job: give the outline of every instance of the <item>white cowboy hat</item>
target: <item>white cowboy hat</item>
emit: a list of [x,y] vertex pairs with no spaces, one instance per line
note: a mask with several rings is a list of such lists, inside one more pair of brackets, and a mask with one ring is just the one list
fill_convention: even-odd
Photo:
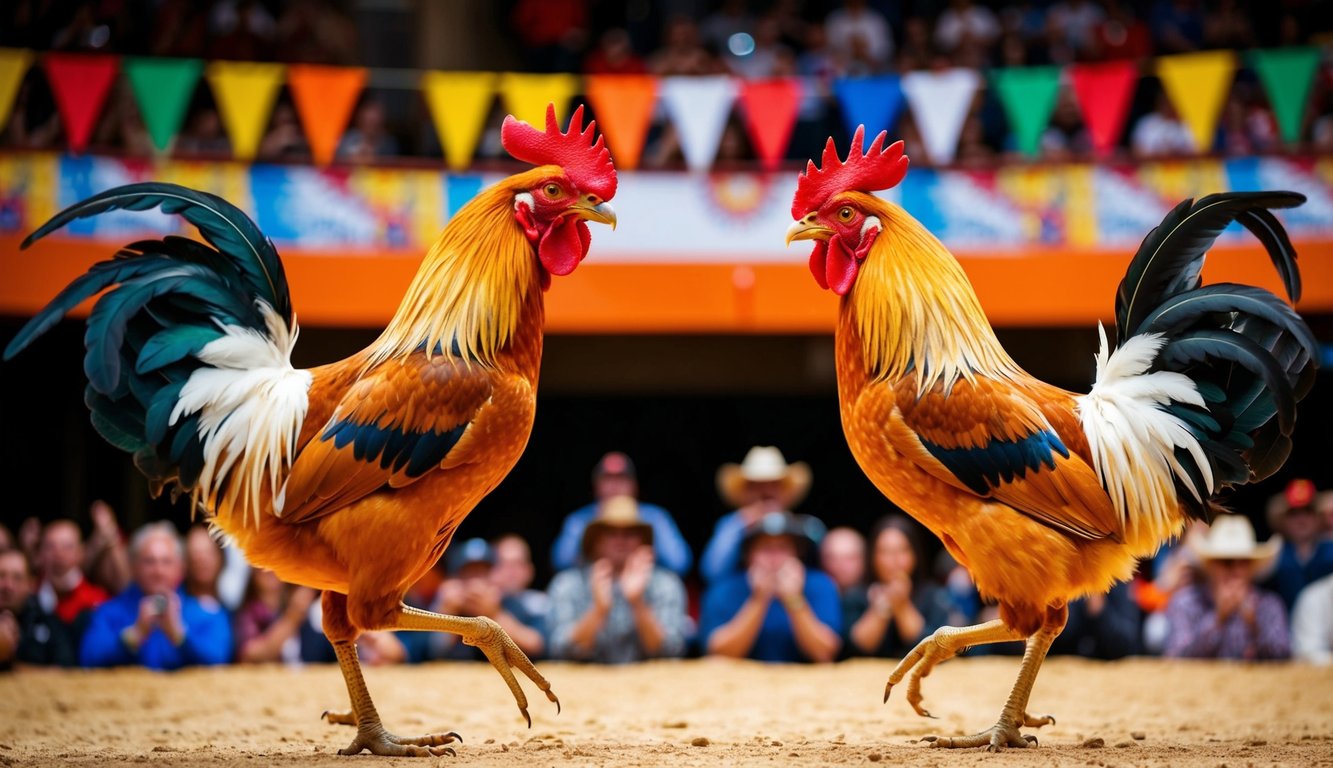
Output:
[[740,465],[729,463],[722,465],[717,474],[717,483],[720,495],[732,506],[741,506],[745,501],[744,489],[747,483],[781,481],[784,486],[784,508],[793,508],[806,496],[811,483],[811,471],[805,462],[788,463],[779,449],[772,446],[754,446],[748,452]]
[[1278,542],[1270,540],[1261,543],[1257,541],[1253,526],[1245,516],[1232,514],[1220,516],[1214,520],[1207,533],[1193,544],[1193,548],[1202,561],[1223,559],[1234,560],[1245,559],[1264,562],[1274,556],[1278,548]]

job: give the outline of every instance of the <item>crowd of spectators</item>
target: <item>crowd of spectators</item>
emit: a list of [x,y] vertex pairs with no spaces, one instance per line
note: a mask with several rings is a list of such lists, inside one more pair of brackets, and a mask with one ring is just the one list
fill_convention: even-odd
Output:
[[[624,5],[592,0],[512,0],[492,5],[497,42],[508,48],[506,65],[534,71],[595,74],[732,75],[742,78],[801,77],[806,91],[787,156],[797,162],[818,153],[826,136],[845,139],[845,127],[830,88],[835,78],[963,67],[974,69],[1119,60],[1137,61],[1144,76],[1137,88],[1120,150],[1135,159],[1196,154],[1197,150],[1151,70],[1150,56],[1203,50],[1309,45],[1333,42],[1333,25],[1317,13],[1319,3],[1294,1],[1273,6],[1230,0],[1209,8],[1197,0],[1060,0],[1000,4],[961,0],[846,0],[835,4],[782,0],[662,0]],[[330,64],[357,64],[366,31],[359,28],[349,3],[337,0],[81,1],[71,13],[65,4],[19,0],[0,21],[0,45],[59,50]],[[421,99],[394,98],[390,90],[368,89],[337,152],[340,163],[397,162],[438,158],[442,152]],[[1237,156],[1284,150],[1264,87],[1243,61],[1208,152]],[[1012,160],[1017,149],[997,95],[983,86],[961,131],[955,163],[965,167],[985,167]],[[10,146],[55,147],[63,140],[54,102],[43,78],[34,71],[24,81],[2,142]],[[119,82],[93,137],[93,150],[150,156],[153,150],[129,88]],[[207,87],[199,86],[173,152],[184,155],[226,156],[231,149]],[[1066,84],[1039,150],[1043,160],[1090,158],[1091,144],[1071,90]],[[258,154],[259,160],[308,162],[310,155],[288,93],[280,96]],[[1323,62],[1301,130],[1301,146],[1317,151],[1333,151],[1333,64]],[[644,151],[644,167],[677,168],[684,164],[671,124],[658,114]],[[735,114],[718,152],[719,165],[751,167],[756,157]],[[894,131],[912,147],[919,146],[917,128],[909,111]],[[479,160],[499,153],[498,142],[482,140]],[[487,131],[498,131],[498,106]],[[913,163],[930,161],[918,151]]]
[[[846,525],[830,530],[815,516],[796,512],[813,479],[808,464],[788,460],[774,446],[754,446],[740,463],[721,466],[717,475],[718,494],[733,510],[720,518],[696,568],[669,561],[680,552],[659,546],[661,534],[680,537],[670,512],[637,500],[637,469],[628,455],[611,451],[596,464],[592,476],[594,504],[571,513],[551,552],[557,571],[545,590],[537,588],[530,543],[518,534],[454,541],[439,564],[404,596],[410,605],[454,616],[486,616],[497,622],[529,656],[609,664],[703,655],[792,663],[824,663],[854,657],[900,658],[939,627],[968,625],[996,618],[996,606],[982,600],[965,569],[943,552],[931,559],[923,528],[902,513],[884,516],[867,533]],[[222,663],[329,663],[336,659],[323,631],[317,591],[281,582],[272,572],[252,568],[200,523],[181,533],[171,522],[150,522],[127,536],[110,508],[98,501],[90,510],[88,538],[75,520],[26,521],[15,536],[0,526],[0,670],[18,666],[140,666],[163,670]],[[1249,517],[1227,513],[1209,525],[1196,524],[1129,582],[1070,604],[1069,622],[1050,652],[1107,660],[1136,655],[1253,660],[1292,659],[1318,664],[1333,663],[1333,490],[1319,492],[1309,480],[1296,479],[1270,500],[1265,516],[1274,535],[1261,542]],[[368,632],[358,639],[359,657],[368,665],[485,658],[448,633]],[[1015,642],[973,648],[968,653],[1022,654],[1023,644]],[[571,534],[578,542],[571,554],[562,541]]]

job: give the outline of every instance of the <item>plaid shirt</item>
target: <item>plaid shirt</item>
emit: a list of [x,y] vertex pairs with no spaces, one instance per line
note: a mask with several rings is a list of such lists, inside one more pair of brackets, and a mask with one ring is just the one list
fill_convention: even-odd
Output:
[[1164,655],[1170,657],[1185,657],[1246,660],[1285,659],[1290,656],[1290,639],[1287,616],[1281,599],[1275,593],[1257,589],[1254,627],[1246,623],[1237,611],[1219,628],[1216,608],[1207,585],[1195,585],[1179,590],[1171,599],[1166,612],[1169,628]]
[[[592,596],[589,565],[566,570],[556,575],[549,586],[550,606],[547,621],[550,657],[557,659],[570,659],[603,663],[629,663],[649,658],[640,643],[632,609],[622,592],[618,583],[613,585],[612,605],[603,625],[597,634],[595,649],[578,648],[571,640],[572,629],[592,606]],[[663,639],[656,657],[679,657],[684,653],[686,620],[686,598],[684,586],[679,577],[664,568],[655,566],[644,595],[644,600],[651,609],[663,633]]]

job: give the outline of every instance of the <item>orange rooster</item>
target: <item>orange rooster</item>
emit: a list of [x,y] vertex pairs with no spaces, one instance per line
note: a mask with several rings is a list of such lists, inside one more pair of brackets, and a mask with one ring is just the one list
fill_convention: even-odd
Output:
[[1068,600],[1106,591],[1193,518],[1212,519],[1216,495],[1226,488],[1262,479],[1279,468],[1289,453],[1296,406],[1314,379],[1315,339],[1287,303],[1261,288],[1225,283],[1203,286],[1199,277],[1206,250],[1231,220],[1239,221],[1264,243],[1294,303],[1300,292],[1291,242],[1269,209],[1296,206],[1305,198],[1290,192],[1227,193],[1181,203],[1146,238],[1129,266],[1116,298],[1116,348],[1110,349],[1103,329],[1093,389],[1083,396],[1035,380],[1002,349],[961,266],[940,242],[901,207],[870,194],[899,184],[908,169],[901,141],[885,148],[882,132],[863,155],[861,128],[844,163],[830,138],[819,168],[811,161],[798,183],[787,240],[817,240],[810,262],[817,283],[841,296],[836,335],[836,360],[841,416],[846,437],[856,460],[882,493],[936,534],[950,553],[970,571],[981,593],[999,602],[1000,619],[972,627],[943,627],[919,643],[892,671],[884,695],[907,677],[907,701],[924,717],[920,678],[967,646],[1025,638],[1026,648],[1018,679],[996,725],[974,736],[927,739],[942,747],[1023,747],[1037,740],[1019,731],[1054,721],[1027,714],[1028,699],[1042,659],[1066,622]]
[[295,370],[289,361],[297,330],[281,262],[272,244],[240,210],[213,195],[152,182],[111,189],[61,212],[26,240],[24,246],[74,220],[115,209],[160,209],[179,214],[196,226],[208,244],[180,237],[133,243],[74,282],[10,341],[4,358],[11,358],[83,300],[115,285],[97,300],[88,319],[86,367],[92,422],[108,441],[131,453],[156,490],[184,492],[254,563],[291,582],[323,590],[323,624],[347,683],[353,710],[328,719],[357,727],[356,737],[342,753],[423,756],[450,753],[454,732],[404,739],[385,731],[364,683],[356,653],[356,637],[368,630],[451,631],[482,650],[509,686],[528,724],[527,700],[513,670],[527,676],[559,707],[548,683],[499,625],[489,619],[443,616],[404,605],[404,592],[436,563],[467,513],[506,476],[525,448],[532,427],[543,337],[544,293],[552,275],[570,274],[588,253],[588,220],[614,225],[615,168],[594,123],[583,130],[581,106],[561,133],[551,106],[545,133],[509,116],[502,127],[503,146],[517,159],[539,165],[483,191],[453,217],[429,251],[389,326],[371,346],[346,360],[308,370]]

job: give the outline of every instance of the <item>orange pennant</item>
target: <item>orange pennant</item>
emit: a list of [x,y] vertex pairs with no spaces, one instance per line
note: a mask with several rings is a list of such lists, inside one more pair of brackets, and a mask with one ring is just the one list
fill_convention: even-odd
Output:
[[638,166],[656,103],[657,93],[657,78],[649,75],[590,75],[585,77],[585,93],[591,104],[594,115],[606,139],[617,167],[623,170],[633,170]]
[[365,68],[335,67],[316,65],[293,64],[288,67],[288,84],[315,162],[320,165],[328,165],[334,159],[337,148],[365,84],[367,73]]

